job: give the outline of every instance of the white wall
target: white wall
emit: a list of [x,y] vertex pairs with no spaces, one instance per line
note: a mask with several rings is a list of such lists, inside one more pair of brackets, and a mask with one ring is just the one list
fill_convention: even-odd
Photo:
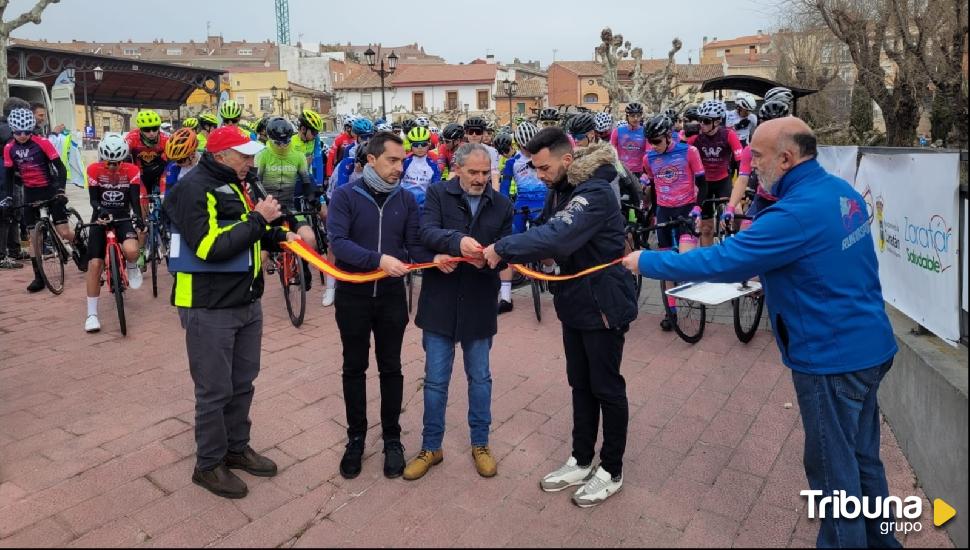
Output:
[[[499,71],[497,75],[497,81],[490,84],[444,85],[413,87],[385,88],[387,110],[389,114],[399,107],[407,111],[412,111],[412,92],[424,92],[425,110],[441,111],[445,109],[448,91],[458,91],[458,106],[461,110],[466,103],[470,113],[479,112],[477,100],[477,91],[481,89],[488,89],[488,110],[496,110],[494,95],[501,86],[498,82],[505,78],[505,71]],[[372,108],[379,113],[381,106],[381,97],[380,88],[371,90],[337,90],[335,99],[334,112],[341,116],[358,113],[362,102],[362,95],[370,93],[372,100]]]
[[332,56],[318,54],[292,46],[280,45],[280,69],[287,71],[289,81],[311,89],[331,92],[332,86],[329,65]]

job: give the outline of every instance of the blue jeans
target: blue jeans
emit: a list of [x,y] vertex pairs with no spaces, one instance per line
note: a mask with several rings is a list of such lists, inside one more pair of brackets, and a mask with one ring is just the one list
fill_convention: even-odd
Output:
[[[445,413],[457,342],[451,338],[427,331],[423,331],[423,346],[426,353],[426,367],[424,391],[423,450],[435,451],[441,449],[445,428]],[[462,341],[463,358],[468,384],[468,398],[469,402],[468,419],[472,446],[487,446],[491,419],[490,407],[492,382],[489,365],[489,354],[492,342],[490,338]]]
[[[880,458],[880,417],[877,398],[878,386],[893,364],[891,360],[882,365],[859,371],[835,375],[810,375],[791,371],[800,409],[805,433],[804,466],[810,489],[822,491],[822,496],[831,496],[834,491],[845,491],[846,496],[869,497],[870,503],[877,497],[889,497],[888,485],[883,464]],[[826,518],[820,520],[817,548],[852,547],[901,548],[891,529],[885,534],[880,533],[880,523],[893,522],[893,518],[867,519],[861,515],[855,519],[832,519],[831,506],[826,506]]]

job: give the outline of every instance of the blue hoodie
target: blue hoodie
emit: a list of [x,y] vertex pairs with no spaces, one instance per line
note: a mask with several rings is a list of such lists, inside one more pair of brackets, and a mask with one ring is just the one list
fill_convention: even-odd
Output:
[[773,331],[785,364],[794,371],[814,375],[840,374],[870,368],[884,363],[894,356],[898,348],[884,305],[870,226],[863,198],[844,180],[826,172],[815,159],[797,166],[783,176],[776,187],[777,203],[758,213],[750,228],[720,245],[696,250],[680,255],[670,252],[643,252],[639,260],[639,269],[644,276],[657,279],[691,281],[738,282],[759,274],[763,285]]

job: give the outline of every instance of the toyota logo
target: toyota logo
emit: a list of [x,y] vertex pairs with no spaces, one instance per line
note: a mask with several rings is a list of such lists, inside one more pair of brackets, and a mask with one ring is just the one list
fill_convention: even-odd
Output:
[[118,203],[123,201],[124,197],[124,193],[121,191],[105,191],[102,196],[103,200],[107,202]]

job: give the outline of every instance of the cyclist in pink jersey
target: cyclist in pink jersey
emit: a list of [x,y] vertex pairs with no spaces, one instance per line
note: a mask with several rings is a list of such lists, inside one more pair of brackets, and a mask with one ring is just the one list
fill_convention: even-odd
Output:
[[646,151],[642,125],[643,111],[642,105],[638,103],[631,103],[626,106],[626,113],[627,125],[617,127],[611,135],[610,142],[617,151],[617,155],[622,164],[639,178],[643,171],[643,156]]
[[[747,145],[742,152],[740,160],[739,176],[734,183],[730,200],[725,210],[723,217],[725,222],[730,221],[735,213],[740,213],[740,206],[745,194],[745,190],[750,188],[756,192],[755,196],[748,208],[747,215],[752,216],[777,201],[777,198],[772,195],[759,184],[757,174],[751,168],[752,155],[750,145]],[[789,104],[783,101],[769,101],[763,104],[759,112],[759,124],[774,119],[789,116],[791,110]]]
[[741,158],[742,147],[736,133],[722,125],[726,112],[725,104],[718,100],[705,100],[697,110],[701,125],[700,133],[687,139],[688,143],[698,148],[705,170],[706,185],[701,189],[698,198],[698,203],[701,207],[701,246],[709,246],[713,241],[715,205],[707,200],[715,198],[729,198],[731,194],[730,168],[732,160]]

